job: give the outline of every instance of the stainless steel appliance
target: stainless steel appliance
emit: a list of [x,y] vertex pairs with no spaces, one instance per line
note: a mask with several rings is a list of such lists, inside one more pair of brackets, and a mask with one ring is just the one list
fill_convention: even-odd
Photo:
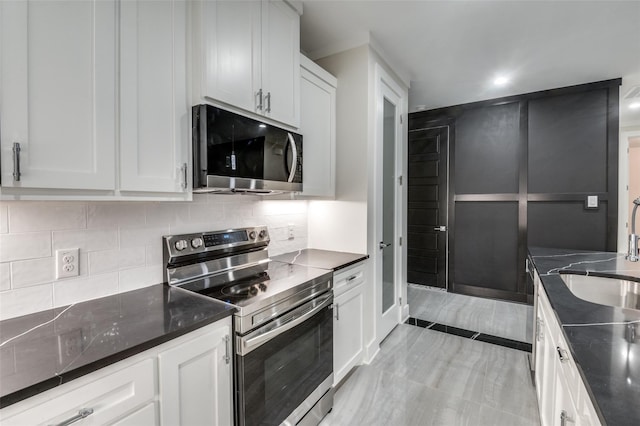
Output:
[[233,320],[235,335],[234,386],[236,425],[317,425],[333,405],[333,289],[332,273],[325,270],[269,260],[267,248],[270,240],[266,226],[240,229],[168,236],[163,237],[163,250],[167,283],[233,304],[238,308]]
[[298,134],[209,105],[198,105],[193,107],[193,184],[195,192],[228,191],[240,191],[261,193],[302,191],[302,136]]

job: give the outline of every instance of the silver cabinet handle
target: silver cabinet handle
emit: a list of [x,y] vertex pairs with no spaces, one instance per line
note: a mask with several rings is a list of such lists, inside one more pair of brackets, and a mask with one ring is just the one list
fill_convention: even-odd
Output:
[[434,231],[445,232],[447,231],[447,227],[445,225],[441,225],[441,226],[434,227]]
[[76,415],[62,422],[55,425],[53,426],[66,426],[76,422],[85,418],[92,414],[93,414],[94,410],[91,408],[81,408]]
[[353,276],[352,276],[346,279],[348,280],[345,281],[350,282],[356,279],[358,277],[355,275]]
[[557,350],[559,358],[562,363],[570,361],[569,360],[569,356],[567,350],[563,349],[558,346],[557,345]]
[[267,94],[265,97],[266,102],[267,104],[266,108],[266,112],[271,112],[271,93],[269,92],[267,92]]
[[187,163],[183,163],[181,167],[182,175],[182,180],[181,185],[183,189],[186,189],[187,187],[188,178],[187,174],[188,172],[188,168]]
[[336,315],[335,317],[338,322],[339,320],[339,304],[335,303],[334,303],[333,307],[335,308]]
[[256,95],[258,99],[257,111],[258,110],[262,110],[263,108],[263,90],[261,89],[260,88]]
[[225,353],[224,360],[226,364],[229,364],[230,360],[230,339],[229,335],[225,335],[224,339],[225,343]]
[[387,247],[391,246],[391,243],[387,243],[381,242],[379,243],[379,247],[381,250]]
[[14,181],[19,182],[21,177],[20,166],[20,154],[21,150],[20,143],[14,143],[13,146],[13,162],[14,170],[13,175]]
[[561,426],[567,426],[565,425],[569,422],[574,423],[574,419],[570,417],[566,411],[564,410],[561,411],[560,419],[561,421],[560,422]]

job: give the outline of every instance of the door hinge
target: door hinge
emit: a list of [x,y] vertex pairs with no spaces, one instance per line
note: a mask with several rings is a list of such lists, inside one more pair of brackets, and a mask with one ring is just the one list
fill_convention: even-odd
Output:
[[400,115],[400,124],[404,123],[403,122],[403,117],[404,116]]
[[399,176],[398,178],[398,182],[401,187],[403,184],[403,176]]
[[402,246],[402,237],[399,237],[399,246]]
[[402,297],[399,297],[399,305],[402,306]]

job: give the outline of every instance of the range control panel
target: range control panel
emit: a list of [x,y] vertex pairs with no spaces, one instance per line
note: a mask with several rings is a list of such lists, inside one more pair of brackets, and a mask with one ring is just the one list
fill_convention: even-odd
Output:
[[270,240],[267,227],[265,226],[254,227],[197,233],[167,236],[163,236],[163,252],[165,259],[216,251],[217,250],[224,250],[237,247],[252,246],[267,246]]

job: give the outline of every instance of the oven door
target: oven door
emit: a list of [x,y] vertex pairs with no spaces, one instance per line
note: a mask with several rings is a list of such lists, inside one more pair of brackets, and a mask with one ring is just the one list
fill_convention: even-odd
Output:
[[[328,292],[289,312],[260,328],[236,340],[236,397],[237,419],[239,425],[279,425],[303,404],[309,404],[308,398],[322,386],[331,387],[333,368],[333,323],[332,310],[333,292]],[[324,393],[322,388],[318,400]],[[311,400],[309,408],[316,402]]]

